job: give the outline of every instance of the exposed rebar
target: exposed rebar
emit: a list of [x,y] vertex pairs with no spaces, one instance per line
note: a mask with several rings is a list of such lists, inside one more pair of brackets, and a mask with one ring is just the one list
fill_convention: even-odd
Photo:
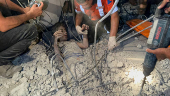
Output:
[[146,22],[147,21],[148,21],[153,18],[154,18],[154,15],[149,18],[145,20],[133,27],[129,29],[122,34],[117,37],[116,40],[117,41],[118,41],[120,37],[121,37],[133,29],[142,24]]

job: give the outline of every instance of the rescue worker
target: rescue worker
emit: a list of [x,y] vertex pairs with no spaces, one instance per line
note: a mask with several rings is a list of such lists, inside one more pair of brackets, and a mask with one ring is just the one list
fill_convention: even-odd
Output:
[[[41,15],[42,14],[42,10],[43,4],[41,1],[41,6],[39,7],[37,7],[35,3],[30,10],[29,10],[28,6],[27,8],[22,8],[9,0],[0,0],[0,76],[7,77],[5,78],[10,78],[14,75],[13,74],[22,70],[22,67],[13,65],[11,62],[14,58],[26,51],[26,50],[30,45],[32,40],[33,40],[37,37],[37,33],[36,28],[34,25],[30,24],[22,24],[25,22],[29,20],[37,17]],[[17,11],[23,14],[20,15],[17,15],[13,16],[10,11],[11,10]]]
[[[90,18],[92,22],[86,25],[90,26],[89,28],[89,32],[88,36],[89,40],[93,39],[94,41],[94,31],[96,23],[96,22],[108,13],[112,7],[114,3],[114,0],[74,0],[76,14],[76,29],[78,33],[82,33],[82,28],[80,26],[82,22],[83,18],[83,14],[85,14]],[[114,10],[112,12],[110,17],[105,20],[105,21],[101,23],[101,27],[100,24],[97,30],[98,30],[98,36],[96,37],[100,37],[102,35],[104,27],[108,31],[106,32],[110,31],[110,35],[108,45],[108,49],[111,50],[116,46],[116,36],[118,29],[119,21],[118,10],[117,5]],[[91,32],[90,28],[94,29]]]
[[[166,58],[170,59],[170,48],[159,48],[155,50],[147,49],[145,50],[149,53],[151,53],[155,54],[158,60],[162,60]],[[158,5],[158,9],[160,9],[164,7],[169,1],[170,3],[170,0],[163,0],[162,4],[159,6]],[[169,13],[170,11],[170,7],[165,9],[165,13]]]

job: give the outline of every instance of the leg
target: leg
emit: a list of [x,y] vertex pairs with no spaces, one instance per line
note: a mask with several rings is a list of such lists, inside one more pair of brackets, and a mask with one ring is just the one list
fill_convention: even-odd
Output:
[[31,43],[32,40],[36,38],[37,34],[37,31],[35,26],[34,25],[26,24],[24,25],[22,25],[13,29],[3,33],[1,31],[0,34],[0,45],[3,47],[0,47],[0,65],[5,65],[3,64],[12,60],[16,57],[21,54],[28,48]]

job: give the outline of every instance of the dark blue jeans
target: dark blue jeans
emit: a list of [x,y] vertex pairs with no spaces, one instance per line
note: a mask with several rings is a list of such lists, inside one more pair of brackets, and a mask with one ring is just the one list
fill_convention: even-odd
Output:
[[0,32],[0,65],[4,65],[11,61],[16,57],[26,51],[27,49],[30,45],[32,40],[36,38],[38,34],[37,35],[37,30],[35,26],[35,25],[28,24],[24,24],[22,25],[17,27],[10,30],[6,32]]

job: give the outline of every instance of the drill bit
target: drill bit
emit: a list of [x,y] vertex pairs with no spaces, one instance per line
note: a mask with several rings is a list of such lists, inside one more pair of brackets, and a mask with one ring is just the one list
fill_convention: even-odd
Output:
[[145,85],[146,75],[143,80],[141,88],[138,96],[141,96],[141,93],[143,89],[144,83]]

